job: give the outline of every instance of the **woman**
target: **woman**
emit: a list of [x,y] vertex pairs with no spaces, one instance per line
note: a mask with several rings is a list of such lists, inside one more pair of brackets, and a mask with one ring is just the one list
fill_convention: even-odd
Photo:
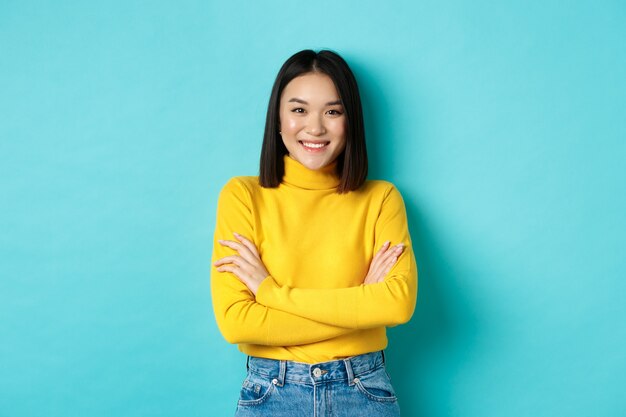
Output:
[[382,181],[367,181],[367,159],[360,97],[354,76],[345,61],[334,52],[304,50],[290,57],[280,69],[272,90],[266,122],[259,177],[235,177],[226,184],[219,197],[213,256],[212,291],[215,316],[222,335],[248,356],[248,375],[242,385],[236,416],[354,416],[399,416],[399,406],[384,365],[383,349],[387,346],[386,328],[407,322],[414,311],[417,289],[417,272],[401,195],[392,184]]

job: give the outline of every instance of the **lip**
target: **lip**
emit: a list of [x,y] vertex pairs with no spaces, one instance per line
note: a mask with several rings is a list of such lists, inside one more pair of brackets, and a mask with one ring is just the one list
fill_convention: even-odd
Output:
[[[330,141],[317,140],[298,140],[298,143],[308,152],[313,153],[317,153],[322,152],[327,148],[330,143]],[[308,146],[304,143],[313,145],[315,146]]]

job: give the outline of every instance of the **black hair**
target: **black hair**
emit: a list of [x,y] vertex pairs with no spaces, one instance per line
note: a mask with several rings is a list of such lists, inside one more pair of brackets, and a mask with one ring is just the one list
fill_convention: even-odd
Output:
[[336,173],[340,180],[337,190],[338,194],[356,190],[365,182],[368,170],[368,164],[362,108],[359,91],[355,77],[344,59],[335,52],[328,50],[322,50],[318,52],[311,50],[303,50],[290,57],[283,65],[279,71],[272,89],[269,102],[260,161],[260,172],[259,181],[261,186],[268,188],[275,188],[281,183],[284,175],[284,157],[288,152],[279,133],[280,117],[279,112],[281,95],[288,83],[297,77],[309,73],[322,73],[328,75],[333,82],[341,100],[346,118],[346,143],[344,151],[337,157]]

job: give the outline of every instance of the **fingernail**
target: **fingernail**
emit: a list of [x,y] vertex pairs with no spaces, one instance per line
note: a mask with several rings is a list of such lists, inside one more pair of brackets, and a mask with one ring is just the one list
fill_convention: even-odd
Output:
[[234,235],[236,236],[240,236],[237,232],[233,232]]

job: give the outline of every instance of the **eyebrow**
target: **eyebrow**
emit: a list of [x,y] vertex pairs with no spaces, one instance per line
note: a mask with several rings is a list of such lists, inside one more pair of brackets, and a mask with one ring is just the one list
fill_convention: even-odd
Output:
[[[325,103],[326,106],[338,105],[341,105],[342,103],[341,99],[339,99],[337,100]],[[287,102],[295,102],[303,104],[310,104],[304,100],[297,98],[292,98]]]

